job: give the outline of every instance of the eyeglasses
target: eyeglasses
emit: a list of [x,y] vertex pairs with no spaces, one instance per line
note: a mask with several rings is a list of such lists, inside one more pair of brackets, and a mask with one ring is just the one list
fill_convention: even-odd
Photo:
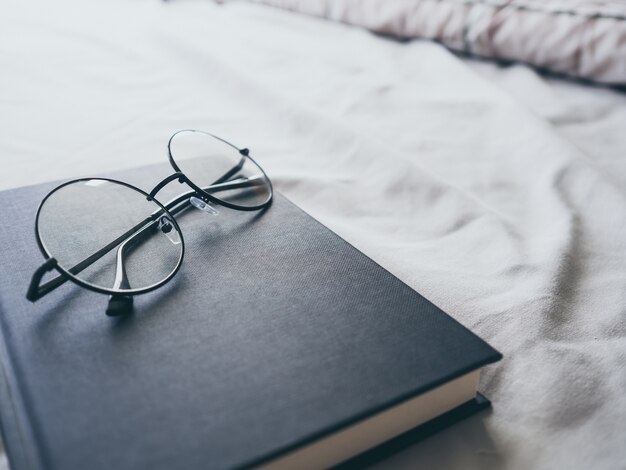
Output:
[[[125,182],[104,178],[81,178],[61,184],[46,195],[37,211],[35,230],[38,245],[46,260],[34,273],[26,297],[33,303],[69,280],[84,288],[111,296],[106,311],[110,317],[132,312],[133,296],[155,290],[170,281],[179,270],[184,256],[184,238],[175,217],[192,208],[214,215],[219,213],[215,204],[242,211],[256,211],[270,206],[273,194],[272,185],[262,168],[250,157],[248,149],[240,149],[215,135],[195,130],[183,130],[173,134],[168,143],[169,161],[175,172],[161,181],[148,193]],[[175,179],[192,189],[162,205],[155,197],[160,190]],[[58,271],[58,276],[41,285],[44,274],[53,270]]]

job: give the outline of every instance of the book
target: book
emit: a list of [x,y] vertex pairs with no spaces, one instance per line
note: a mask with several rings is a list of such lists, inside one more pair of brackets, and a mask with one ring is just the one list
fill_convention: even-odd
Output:
[[[0,226],[0,426],[12,469],[187,469],[360,467],[490,405],[476,390],[481,369],[502,357],[495,349],[277,192],[269,209],[254,213],[221,208],[216,218],[197,210],[178,221],[185,238],[185,259],[179,273],[164,287],[136,297],[134,314],[116,319],[104,315],[107,298],[68,282],[34,304],[24,298],[32,273],[43,261],[34,236],[34,219],[39,202],[57,183],[50,183],[0,192],[3,222]],[[128,170],[111,176],[147,190],[172,171],[165,165]],[[185,189],[177,184],[166,189],[174,194]]]

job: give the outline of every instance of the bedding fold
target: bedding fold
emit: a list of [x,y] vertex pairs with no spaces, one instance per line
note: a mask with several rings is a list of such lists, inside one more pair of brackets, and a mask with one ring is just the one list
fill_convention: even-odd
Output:
[[626,197],[618,182],[626,179],[624,164],[605,166],[606,161],[571,138],[572,129],[555,124],[556,107],[549,114],[521,104],[505,86],[496,85],[437,43],[422,41],[400,42],[372,35],[357,28],[244,3],[180,2],[84,2],[63,0],[53,3],[15,2],[0,19],[0,53],[7,63],[0,79],[2,187],[99,174],[132,166],[166,161],[167,138],[177,129],[194,128],[210,131],[252,151],[280,192],[504,353],[504,360],[486,371],[479,386],[495,403],[492,413],[477,416],[395,456],[380,466],[479,469],[617,468],[624,462],[623,438],[626,409],[625,385]]
[[612,85],[626,85],[626,5],[622,2],[595,0],[578,0],[566,2],[561,0],[355,0],[248,0],[250,1],[366,28],[371,31],[403,38],[421,38],[439,41],[453,50],[481,57],[505,61],[518,61],[554,72]]

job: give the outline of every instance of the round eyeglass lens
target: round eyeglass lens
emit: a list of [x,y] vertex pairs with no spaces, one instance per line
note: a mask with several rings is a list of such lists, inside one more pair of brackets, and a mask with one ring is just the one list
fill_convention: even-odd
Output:
[[179,227],[171,215],[157,202],[148,200],[145,193],[122,183],[104,179],[85,179],[71,182],[57,188],[44,199],[39,211],[37,221],[37,232],[45,252],[56,259],[60,268],[78,281],[97,290],[113,293],[137,293],[155,288],[167,281],[176,273],[183,256],[183,241]]
[[272,196],[271,183],[261,168],[248,156],[232,145],[208,133],[192,130],[183,130],[173,135],[169,143],[169,153],[176,167],[195,185],[213,197],[233,206],[246,209],[259,208],[268,202]]

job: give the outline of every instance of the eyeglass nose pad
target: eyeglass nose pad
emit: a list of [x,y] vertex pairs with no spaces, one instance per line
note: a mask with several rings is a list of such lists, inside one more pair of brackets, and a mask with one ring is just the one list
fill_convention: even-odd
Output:
[[181,243],[181,239],[178,233],[175,229],[174,231],[174,226],[168,216],[162,216],[159,220],[158,224],[158,228],[162,233],[166,235],[169,240],[176,245]]
[[219,214],[219,211],[214,208],[214,207],[200,199],[192,196],[189,200],[190,204],[194,206],[194,207],[207,213],[214,216]]

